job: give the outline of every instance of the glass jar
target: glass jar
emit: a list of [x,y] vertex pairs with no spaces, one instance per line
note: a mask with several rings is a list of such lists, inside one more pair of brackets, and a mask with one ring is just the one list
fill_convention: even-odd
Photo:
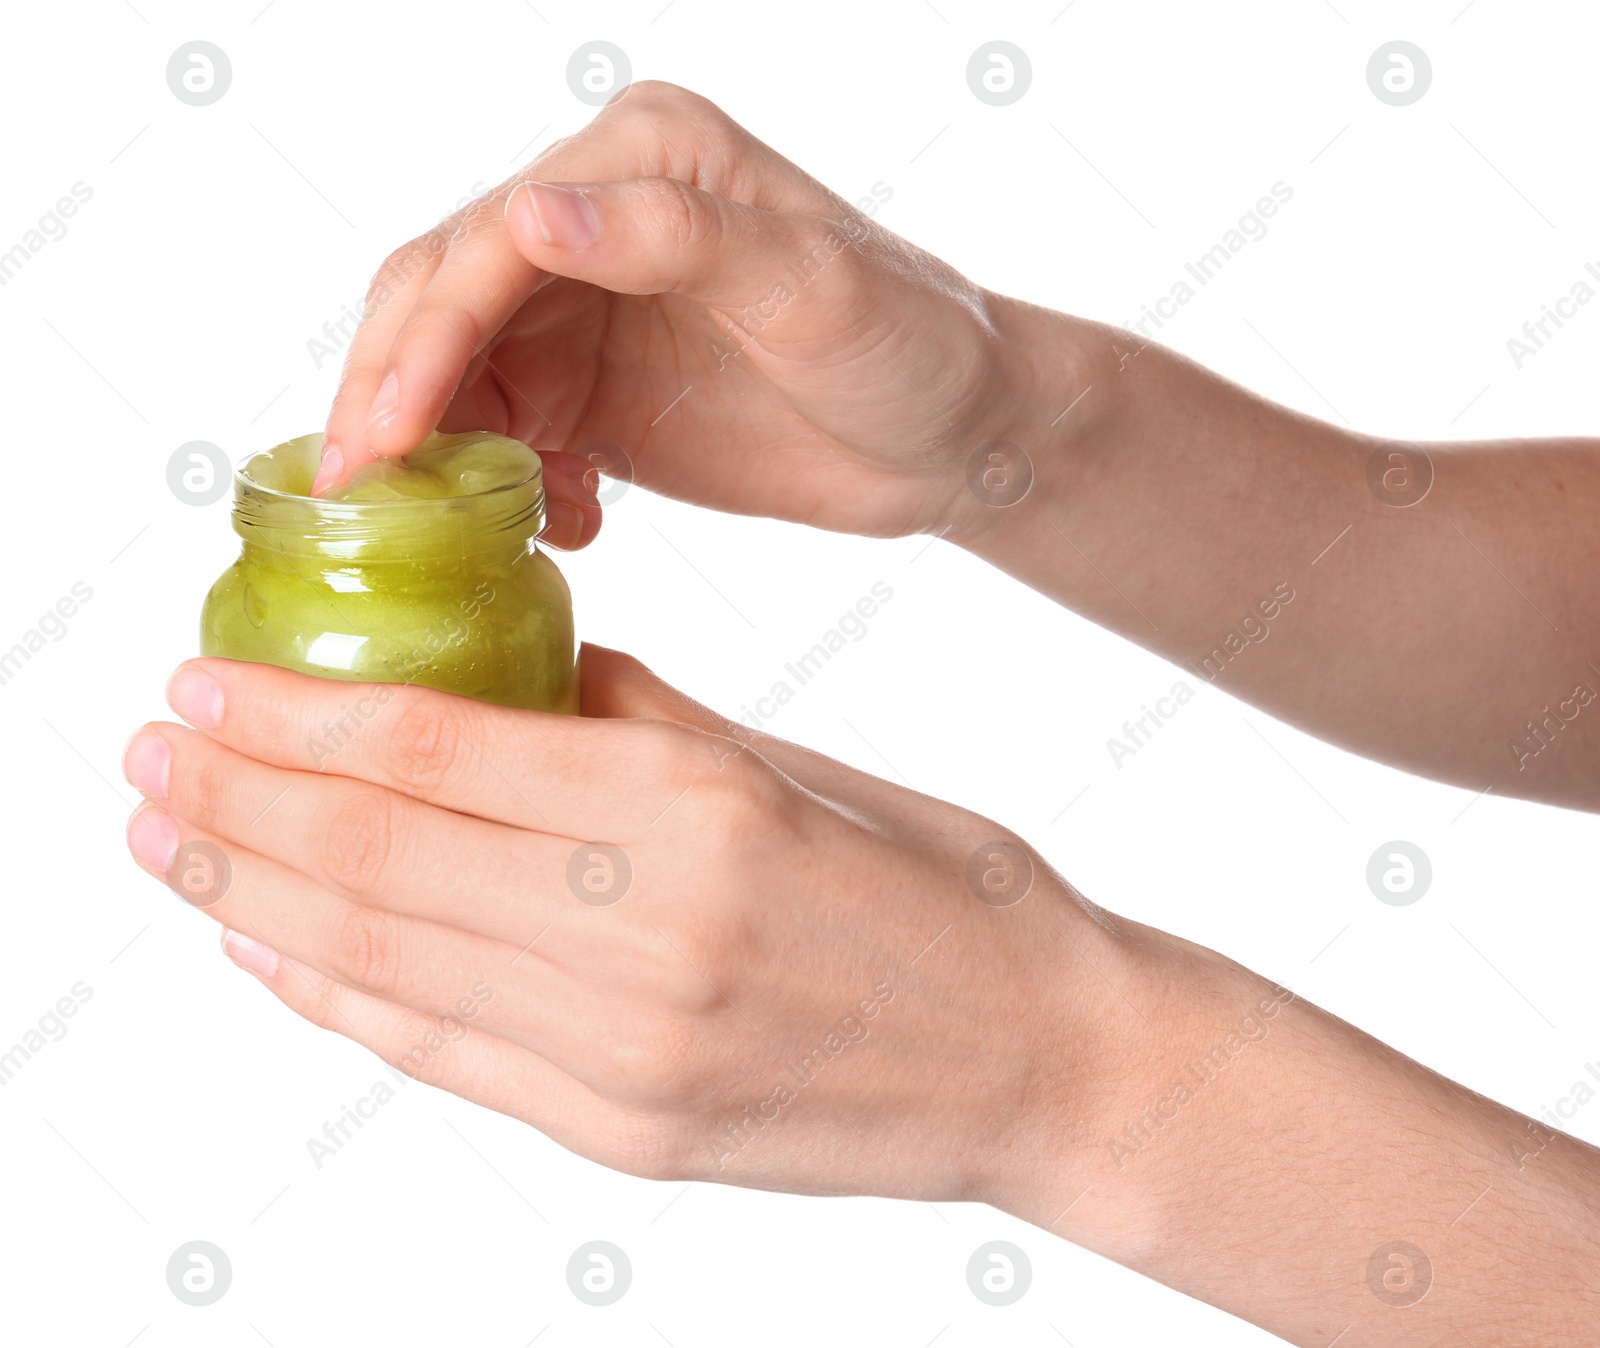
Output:
[[[462,448],[498,457],[500,483],[475,491],[471,472],[443,489],[460,494],[411,496],[384,488],[342,492],[360,499],[325,499],[309,495],[321,448],[321,434],[299,437],[251,459],[234,475],[233,527],[243,540],[240,556],[211,587],[201,617],[201,654],[264,663],[332,679],[422,685],[506,706],[576,714],[578,710],[577,646],[569,590],[557,567],[533,542],[545,522],[542,469],[537,455],[519,442],[486,433],[433,437],[419,450],[441,450],[447,460]],[[389,462],[377,469],[394,481],[406,477],[405,465]]]

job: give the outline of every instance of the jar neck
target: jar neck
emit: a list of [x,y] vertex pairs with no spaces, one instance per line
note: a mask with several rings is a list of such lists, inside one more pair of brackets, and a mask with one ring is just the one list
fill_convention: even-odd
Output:
[[464,497],[353,503],[290,495],[261,488],[241,477],[236,479],[232,523],[248,550],[342,567],[448,567],[453,560],[512,561],[530,551],[544,521],[544,495],[540,478]]
[[[456,584],[469,575],[509,569],[539,551],[533,538],[515,539],[508,537],[493,544],[478,539],[472,547],[459,550],[433,549],[396,553],[394,549],[355,545],[345,542],[327,546],[309,545],[299,538],[285,548],[278,537],[254,533],[243,537],[240,557],[251,566],[287,569],[312,582],[319,579],[333,583],[334,588],[347,588],[330,579],[337,576],[370,578],[375,585],[402,572],[413,579],[432,575]],[[349,587],[363,589],[366,585]]]

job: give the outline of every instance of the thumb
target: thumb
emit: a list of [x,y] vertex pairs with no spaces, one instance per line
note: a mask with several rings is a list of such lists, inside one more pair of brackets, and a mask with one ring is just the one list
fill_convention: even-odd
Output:
[[789,323],[797,320],[787,303],[824,270],[842,269],[846,280],[863,265],[855,246],[867,232],[860,220],[771,212],[731,201],[674,179],[658,177],[608,183],[523,183],[509,195],[506,207],[507,230],[515,247],[539,269],[625,294],[677,294],[723,309],[740,309],[769,305]]

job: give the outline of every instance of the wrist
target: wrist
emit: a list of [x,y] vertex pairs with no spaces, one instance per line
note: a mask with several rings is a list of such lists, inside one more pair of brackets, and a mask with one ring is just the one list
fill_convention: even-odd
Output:
[[1077,497],[1080,481],[1096,446],[1114,441],[1122,416],[1118,372],[1140,340],[1119,331],[1005,296],[987,296],[987,316],[994,336],[991,415],[980,438],[956,467],[962,479],[954,484],[941,536],[983,556],[991,539],[1043,527],[1057,504]]
[[1137,1117],[1163,1045],[1177,1038],[1178,998],[1156,949],[1170,938],[1097,910],[1061,881],[1035,890],[1038,922],[1026,934],[1024,1014],[1016,1022],[1022,1042],[997,1057],[1013,1057],[1023,1065],[1001,1078],[1005,1093],[987,1111],[997,1122],[980,1157],[970,1196],[1088,1247],[1108,1253],[1124,1236],[1137,1240],[1139,1231],[1121,1229],[1138,1216],[1120,1201],[1107,1208],[1105,1172],[1116,1167],[1110,1145],[1128,1120]]
[[[1407,1343],[1438,1343],[1471,1314],[1491,1336],[1526,1326],[1529,1342],[1563,1342],[1596,1312],[1588,1275],[1600,1251],[1600,1163],[1594,1150],[1477,1097],[1221,955],[1172,936],[1113,919],[1115,933],[1094,951],[1095,971],[1080,959],[1057,970],[1058,981],[1102,989],[1053,1029],[1061,1056],[1070,1060],[1087,1029],[1090,1058],[1048,1111],[1034,1111],[1032,1129],[984,1196],[995,1205],[1189,1295],[1196,1296],[1298,1344],[1325,1344],[1340,1324],[1359,1330],[1362,1342],[1395,1342],[1395,1307],[1410,1306]],[[1499,1274],[1508,1288],[1488,1321],[1474,1287]],[[1407,1263],[1417,1251],[1452,1278],[1433,1287],[1427,1262]]]
[[[1240,1102],[1261,1091],[1274,1095],[1299,1061],[1305,1026],[1288,1027],[1305,1012],[1320,1016],[1289,992],[1209,949],[1120,918],[1096,913],[1097,920],[1066,924],[1070,945],[1044,951],[1034,1042],[1037,1084],[999,1163],[985,1178],[983,1200],[1067,1239],[1158,1277],[1174,1255],[1168,1244],[1206,1207],[1208,1178],[1194,1167],[1196,1148],[1208,1148],[1244,1129],[1237,1148],[1245,1153],[1253,1140],[1238,1121]],[[1216,1175],[1229,1170],[1212,1154]]]

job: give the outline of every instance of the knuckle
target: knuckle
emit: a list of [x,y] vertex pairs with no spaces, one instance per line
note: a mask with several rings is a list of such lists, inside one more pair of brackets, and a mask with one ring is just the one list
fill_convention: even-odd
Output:
[[454,227],[446,228],[447,221],[405,242],[387,255],[370,280],[366,297],[368,315],[403,291],[411,282],[431,269],[449,245]]
[[322,840],[322,862],[325,873],[340,887],[351,894],[369,892],[379,888],[388,869],[397,836],[392,799],[381,791],[358,790],[348,794],[328,818]]
[[[508,194],[517,186],[526,181],[544,181],[551,171],[551,166],[561,164],[570,159],[575,148],[580,148],[590,128],[586,127],[577,132],[558,138],[537,154],[529,164],[509,178],[504,186]],[[607,105],[601,112],[593,125],[609,120],[612,115],[611,105]]]
[[485,341],[484,325],[478,314],[468,305],[453,302],[436,304],[425,301],[409,315],[400,335],[400,343],[420,332],[426,334],[431,341],[443,336],[451,337],[469,355],[476,355]]
[[718,974],[723,972],[728,964],[719,935],[702,932],[679,932],[673,940],[684,957],[673,956],[657,971],[653,990],[660,1005],[674,1018],[699,1019],[713,1014],[724,1007],[722,995],[715,990],[720,984]]
[[694,783],[706,768],[696,752],[698,736],[687,727],[668,721],[639,722],[629,756],[643,780],[660,787],[679,790]]
[[629,102],[640,108],[658,111],[669,111],[687,106],[696,96],[686,89],[669,81],[647,79],[632,82],[625,91],[625,97],[619,96],[619,104]]
[[232,793],[229,775],[218,761],[208,757],[195,764],[188,775],[188,784],[185,794],[184,809],[194,822],[207,826],[216,825],[222,818]]
[[699,1074],[694,1070],[696,1037],[691,1026],[681,1020],[665,1018],[633,1027],[612,1037],[608,1053],[609,1075],[616,1094],[625,1102],[657,1109],[684,1106],[698,1094]]
[[449,1077],[449,1060],[446,1052],[469,1033],[460,1023],[434,1016],[418,1016],[407,1019],[404,1045],[397,1041],[387,1059],[391,1066],[413,1079],[432,1085],[444,1085]]
[[643,687],[652,686],[660,682],[659,677],[643,660],[630,652],[606,651],[605,656],[609,668],[615,678],[632,686]]
[[679,250],[696,250],[715,246],[720,232],[720,218],[703,194],[677,179],[661,178],[657,180],[657,209],[654,213],[657,225],[668,243]]
[[699,93],[667,81],[644,80],[634,82],[612,105],[620,112],[642,115],[653,122],[665,122],[692,130],[699,141],[714,143],[736,128],[736,124],[720,106]]
[[448,230],[449,240],[453,242],[476,233],[481,229],[497,227],[503,212],[505,197],[509,189],[502,185],[487,189],[466,203],[440,223],[440,230]]
[[366,296],[369,307],[401,289],[415,272],[415,257],[418,241],[414,239],[390,252],[381,263],[370,279]]
[[352,905],[339,922],[333,954],[335,976],[347,985],[386,996],[394,993],[398,985],[399,953],[399,923],[395,914],[361,905]]
[[667,81],[648,79],[633,82],[617,91],[601,110],[600,118],[608,123],[619,124],[621,129],[631,131],[648,126],[676,126],[684,121],[694,108],[698,97],[689,90]]
[[386,749],[387,771],[396,784],[406,791],[430,790],[439,786],[451,772],[459,757],[462,745],[462,735],[455,711],[446,709],[436,698],[417,695],[401,710],[389,732]]
[[732,844],[751,835],[752,829],[759,834],[783,814],[781,780],[756,751],[730,738],[707,734],[703,757],[708,769],[697,782],[697,807],[713,841]]
[[341,1003],[349,996],[349,990],[331,978],[312,969],[305,984],[303,995],[297,994],[292,1004],[299,1015],[317,1028],[345,1038],[351,1038],[350,1022]]
[[834,218],[823,216],[805,217],[797,228],[798,242],[816,268],[836,272],[858,260],[860,247],[866,240],[868,228],[864,221],[855,217]]
[[609,1167],[640,1178],[662,1180],[686,1178],[689,1172],[689,1147],[684,1127],[675,1120],[659,1115],[626,1110],[619,1112],[604,1125],[601,1132],[598,1158]]

